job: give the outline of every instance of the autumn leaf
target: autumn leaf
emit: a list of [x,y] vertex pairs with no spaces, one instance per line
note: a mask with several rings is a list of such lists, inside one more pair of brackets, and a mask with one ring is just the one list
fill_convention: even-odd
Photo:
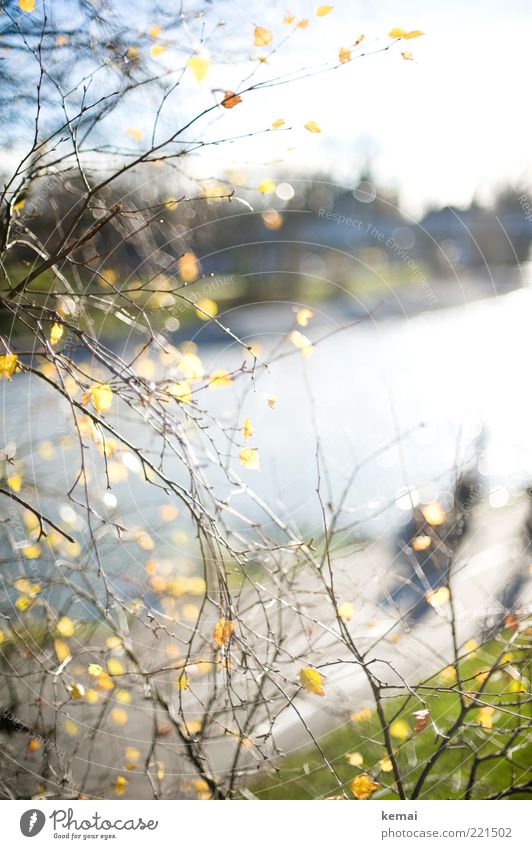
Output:
[[410,728],[407,722],[402,719],[398,719],[391,723],[389,730],[391,736],[395,737],[400,740],[404,741],[409,737],[410,733]]
[[97,412],[101,412],[109,410],[112,404],[113,394],[111,387],[107,384],[94,384],[89,388],[88,392],[83,395],[83,403],[87,403],[90,401]]
[[379,765],[381,772],[388,773],[393,771],[393,765],[392,761],[389,757],[385,757],[379,760]]
[[304,307],[297,311],[295,319],[296,319],[296,323],[300,326],[306,327],[310,319],[314,317],[314,313],[310,308]]
[[426,535],[420,535],[413,538],[410,543],[413,550],[418,552],[423,551],[430,547],[432,540],[430,536]]
[[442,586],[435,590],[426,594],[426,599],[428,603],[432,606],[436,608],[442,606],[449,601],[450,593],[448,588]]
[[446,683],[454,683],[457,679],[457,673],[455,667],[450,665],[441,670],[440,675],[441,679]]
[[18,4],[21,11],[30,13],[34,11],[35,0],[19,0]]
[[272,33],[267,29],[260,26],[255,26],[254,33],[254,45],[257,47],[262,47],[268,45],[272,40]]
[[322,5],[317,8],[316,12],[316,16],[321,17],[328,15],[333,9],[335,7],[326,5]]
[[405,33],[402,37],[405,39],[411,39],[419,37],[424,35],[424,32],[423,32],[419,30],[415,30]]
[[221,104],[224,108],[229,109],[234,108],[238,104],[242,102],[242,98],[234,93],[234,92],[226,89],[224,97]]
[[258,187],[259,191],[265,194],[269,194],[275,192],[275,183],[271,179],[267,178],[262,181]]
[[419,37],[425,34],[419,30],[407,31],[401,28],[396,27],[391,30],[388,34],[389,37],[395,39],[410,39]]
[[155,58],[165,52],[166,49],[164,45],[159,44],[155,44],[151,46],[150,51],[150,55],[154,58]]
[[308,130],[309,132],[314,133],[321,133],[321,129],[315,121],[311,120],[304,124],[304,128]]
[[323,679],[321,674],[317,670],[310,668],[302,668],[299,673],[299,680],[304,689],[313,695],[324,696],[325,694],[323,687]]
[[183,671],[179,676],[177,683],[177,688],[182,691],[186,689],[187,687],[188,681],[187,676],[185,671]]
[[249,417],[245,417],[242,429],[242,434],[245,440],[250,439],[254,432]]
[[492,730],[493,724],[493,716],[495,712],[495,708],[488,706],[484,706],[478,710],[477,719],[478,722],[484,730]]
[[124,793],[127,786],[129,782],[124,776],[118,775],[115,780],[113,785],[113,789],[116,795],[120,796]]
[[238,456],[241,463],[244,467],[250,470],[255,470],[260,471],[259,451],[255,448],[245,448],[240,451]]
[[209,380],[209,384],[212,389],[219,389],[224,388],[231,385],[233,381],[231,374],[227,370],[223,369],[219,369],[214,371],[211,375]]
[[111,710],[111,720],[117,725],[123,725],[127,723],[129,717],[127,711],[122,708],[116,707]]
[[427,505],[423,506],[421,510],[423,517],[428,524],[432,526],[437,526],[443,524],[446,518],[446,515],[441,505],[436,500]]
[[295,330],[288,335],[291,342],[301,353],[306,359],[312,355],[314,349],[310,340],[303,334],[299,331]]
[[354,47],[358,46],[363,40],[364,40],[365,36],[364,34],[361,34],[356,40],[353,44]]
[[358,767],[362,765],[364,760],[362,754],[356,752],[352,752],[354,753],[349,753],[345,755],[346,760],[351,766]]
[[338,616],[345,621],[350,621],[352,618],[354,610],[352,603],[348,602],[344,602],[344,603],[338,606]]
[[136,127],[128,127],[125,132],[133,140],[138,142],[142,141],[143,135],[142,131]]
[[63,335],[63,326],[57,323],[53,323],[50,334],[50,343],[53,347],[59,342]]
[[403,59],[408,61],[413,60],[413,53],[409,51],[403,51],[402,50],[401,55]]
[[57,658],[60,663],[64,663],[71,655],[69,645],[64,641],[57,638],[54,642],[54,648]]
[[87,671],[89,676],[97,678],[102,674],[103,670],[100,664],[92,663],[88,665]]
[[125,669],[123,663],[117,658],[110,658],[107,663],[107,670],[110,675],[115,676],[124,674]]
[[5,355],[0,355],[0,378],[5,379],[11,379],[14,373],[17,366],[17,356],[14,354],[9,354]]
[[196,305],[196,314],[201,321],[208,321],[216,316],[218,312],[218,307],[215,301],[209,298],[201,298]]
[[201,83],[205,78],[209,70],[210,63],[208,59],[198,55],[194,55],[189,58],[187,65],[197,82]]
[[272,124],[272,129],[276,130],[277,129],[284,125],[285,123],[284,119],[280,118],[275,120]]
[[424,730],[427,726],[429,722],[430,717],[430,713],[428,709],[422,709],[413,712],[413,717],[415,718],[415,722],[414,733],[417,734]]
[[276,407],[277,400],[275,396],[268,396],[267,399],[267,403],[269,408],[275,411]]
[[366,707],[352,713],[350,719],[354,722],[361,722],[370,720],[372,716],[372,712],[370,708]]
[[179,275],[184,282],[193,282],[199,277],[200,269],[198,259],[192,251],[187,251],[179,258],[177,263]]
[[283,24],[288,25],[290,25],[294,20],[295,19],[293,15],[288,14],[284,17],[283,22]]
[[213,640],[218,647],[222,647],[228,643],[236,627],[234,622],[224,618],[220,618],[215,625],[213,631]]
[[304,29],[306,29],[307,28],[309,23],[308,19],[301,19],[297,24],[297,28]]
[[75,682],[67,686],[67,691],[72,699],[76,700],[80,700],[84,698],[85,694],[85,689],[83,685],[79,683]]
[[62,616],[59,620],[56,627],[57,634],[62,637],[69,637],[73,636],[75,630],[75,626],[73,621],[67,616]]
[[168,390],[169,394],[179,402],[185,404],[190,404],[192,398],[192,394],[190,385],[188,382],[183,380],[184,381],[178,381],[171,385]]
[[339,60],[341,64],[343,64],[349,62],[351,58],[351,52],[348,48],[344,48],[342,47],[339,51]]
[[360,800],[369,798],[378,788],[380,785],[372,780],[369,775],[364,773],[354,778],[350,785],[351,790],[356,799]]

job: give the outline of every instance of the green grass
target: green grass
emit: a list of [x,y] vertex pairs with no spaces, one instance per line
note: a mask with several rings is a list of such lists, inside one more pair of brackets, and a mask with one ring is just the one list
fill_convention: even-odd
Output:
[[[530,696],[530,636],[519,637],[519,648],[511,647],[511,658],[501,663],[487,680],[479,697],[495,708],[491,730],[482,727],[479,721],[479,707],[472,702],[460,726],[428,775],[419,797],[426,799],[464,799],[475,756],[488,759],[480,762],[470,797],[474,799],[487,798],[532,781],[532,730]],[[387,723],[401,719],[408,725],[408,737],[392,736],[394,753],[403,779],[406,797],[411,799],[413,790],[426,762],[432,757],[460,713],[460,697],[454,685],[445,682],[440,675],[426,683],[427,690],[417,688],[431,714],[431,721],[423,731],[415,734],[413,712],[423,707],[415,697],[406,695],[383,700]],[[387,756],[381,727],[374,709],[369,720],[355,722],[346,717],[346,723],[320,740],[320,745],[336,772],[349,798],[353,798],[349,785],[356,776],[366,772],[379,786],[372,799],[398,799],[392,772],[382,772],[379,762]],[[315,799],[339,794],[341,790],[316,747],[312,746],[278,761],[271,770],[249,786],[249,791],[260,799]],[[503,649],[509,634],[506,630],[502,635],[463,659],[459,665],[464,691],[479,694],[484,670],[492,666]],[[346,754],[360,752],[364,760],[360,767],[349,765]],[[531,798],[532,786],[530,790],[512,794],[510,798]],[[507,745],[509,751],[497,755]]]

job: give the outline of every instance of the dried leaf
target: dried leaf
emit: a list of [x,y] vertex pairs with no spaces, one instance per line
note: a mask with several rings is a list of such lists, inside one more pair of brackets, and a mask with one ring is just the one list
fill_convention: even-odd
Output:
[[356,799],[367,799],[377,790],[380,785],[372,780],[369,775],[364,773],[354,778],[350,785],[351,790]]
[[226,89],[224,97],[221,104],[224,108],[229,109],[234,108],[238,104],[242,102],[242,98],[234,93],[234,92]]
[[215,625],[213,632],[213,639],[216,645],[220,647],[227,645],[236,627],[234,622],[224,618],[220,618]]
[[351,59],[351,51],[347,48],[342,47],[339,51],[339,60],[341,64],[348,63]]
[[430,716],[430,711],[427,709],[422,709],[413,712],[413,714],[415,721],[414,733],[417,734],[424,730],[427,726],[429,722]]

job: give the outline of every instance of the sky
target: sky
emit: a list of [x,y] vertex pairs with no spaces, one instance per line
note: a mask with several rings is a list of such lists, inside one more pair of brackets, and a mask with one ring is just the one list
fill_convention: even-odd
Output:
[[[222,116],[229,133],[249,130],[250,110],[257,129],[282,116],[293,132],[253,139],[216,153],[216,163],[232,167],[248,162],[274,169],[275,160],[283,158],[285,170],[317,167],[331,170],[339,182],[349,183],[368,157],[379,181],[398,188],[402,204],[415,215],[431,204],[467,204],[475,194],[486,202],[497,187],[507,183],[521,185],[532,177],[530,140],[532,121],[526,91],[529,42],[532,31],[532,13],[528,0],[461,0],[329,0],[334,10],[324,18],[315,18],[316,0],[266,4],[228,3],[228,23],[236,21],[241,10],[242,30],[225,32],[228,56],[247,42],[252,49],[252,22],[271,29],[274,36],[271,48],[287,33],[281,22],[286,10],[298,18],[309,17],[309,28],[297,32],[258,72],[257,79],[335,59],[341,46],[349,46],[363,32],[365,49],[372,50],[390,43],[387,34],[392,27],[423,30],[425,36],[397,44],[391,50],[354,61],[333,72],[315,75],[286,87],[274,88],[249,96],[244,104]],[[216,71],[223,87],[236,89],[246,66],[237,61],[233,65],[225,63]],[[317,121],[323,133],[311,135],[301,128],[307,120]],[[415,58],[406,62],[400,55],[407,48]]]

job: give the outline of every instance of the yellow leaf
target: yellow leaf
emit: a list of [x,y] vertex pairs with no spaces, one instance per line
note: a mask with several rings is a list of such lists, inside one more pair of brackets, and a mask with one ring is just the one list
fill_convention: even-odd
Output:
[[361,34],[356,40],[353,44],[354,47],[358,46],[363,40],[364,40],[365,36],[364,34]]
[[463,648],[465,653],[469,654],[475,652],[478,648],[478,644],[476,640],[474,639],[470,639],[464,644]]
[[150,51],[150,55],[154,58],[160,55],[165,52],[166,48],[163,45],[159,44],[155,44],[151,46]]
[[435,501],[423,506],[421,511],[424,518],[427,523],[432,526],[437,526],[443,524],[446,518],[446,515],[439,502]]
[[478,722],[484,730],[491,730],[493,725],[493,716],[495,712],[494,708],[490,706],[484,706],[478,710],[477,716]]
[[275,120],[272,124],[272,129],[274,129],[274,130],[279,128],[285,124],[285,120],[281,118]]
[[299,679],[301,684],[306,691],[312,694],[320,696],[324,696],[325,694],[323,687],[323,678],[319,671],[311,668],[302,668],[299,673]]
[[133,700],[131,693],[128,690],[120,689],[115,692],[115,697],[117,701],[123,704],[131,704]]
[[14,354],[9,354],[5,355],[0,355],[0,378],[5,379],[11,379],[14,373],[17,366],[17,356]]
[[178,381],[169,387],[169,393],[178,401],[185,404],[190,404],[192,396],[190,384],[185,381]]
[[135,763],[140,757],[140,751],[133,747],[126,747],[125,752],[126,757],[129,762]]
[[111,387],[107,384],[95,384],[90,387],[88,393],[89,399],[97,412],[101,412],[109,410],[112,404],[113,394]]
[[41,749],[41,744],[38,740],[34,738],[29,741],[27,747],[29,752],[33,752],[37,751]]
[[52,326],[50,334],[50,343],[53,347],[59,342],[63,335],[63,326],[55,322]]
[[235,623],[232,621],[221,617],[216,623],[213,630],[213,640],[217,646],[222,647],[228,643],[235,629]]
[[219,389],[224,388],[231,385],[233,381],[231,374],[227,370],[223,369],[218,369],[213,372],[210,377],[209,382],[210,387],[214,389]]
[[272,41],[272,34],[269,30],[264,28],[260,26],[255,26],[254,35],[254,46],[259,47],[265,46]]
[[377,790],[380,785],[372,780],[367,774],[363,773],[355,778],[350,784],[351,790],[356,799],[367,799]]
[[409,61],[409,60],[413,60],[413,53],[409,51],[403,51],[402,50],[401,55],[403,59]]
[[108,673],[104,671],[98,676],[97,681],[97,685],[98,689],[105,691],[109,691],[114,690],[115,684],[112,678]]
[[127,135],[135,141],[140,142],[143,137],[143,133],[139,128],[133,127],[128,127],[125,131]]
[[126,724],[128,720],[128,716],[127,712],[122,708],[113,708],[110,715],[113,722],[118,725],[122,725]]
[[277,407],[276,406],[277,400],[275,396],[268,396],[267,399],[267,403],[269,408],[273,410]]
[[182,280],[185,282],[192,282],[196,280],[200,273],[200,269],[198,260],[192,251],[186,251],[178,260],[178,271]]
[[201,321],[208,321],[217,315],[218,309],[216,302],[209,298],[201,298],[196,305],[196,314]]
[[226,90],[221,104],[224,108],[228,109],[232,109],[237,105],[242,102],[242,98],[234,92],[230,90]]
[[259,453],[257,449],[253,448],[243,448],[239,453],[239,459],[242,465],[248,469],[253,470],[260,470],[260,466]]
[[352,602],[345,602],[338,607],[338,616],[342,619],[349,622],[352,618],[354,610]]
[[100,697],[96,690],[92,689],[88,689],[86,693],[86,699],[87,703],[91,704],[95,704],[99,702]]
[[394,39],[399,38],[403,38],[407,33],[404,29],[397,27],[396,27],[389,31],[388,35],[389,37]]
[[322,5],[317,8],[316,12],[316,16],[321,17],[325,16],[330,13],[333,9],[335,7],[326,5]]
[[449,665],[440,672],[440,676],[443,681],[447,683],[454,683],[457,679],[457,675],[455,667],[451,665]]
[[242,434],[246,440],[252,437],[254,432],[249,417],[245,417],[242,429]]
[[265,194],[269,194],[275,192],[275,183],[271,179],[267,178],[267,179],[263,180],[258,187],[258,190]]
[[409,737],[410,733],[410,728],[407,722],[402,719],[398,719],[391,723],[389,730],[391,735],[396,738],[401,740],[405,740]]
[[7,477],[7,483],[9,488],[14,492],[20,492],[22,485],[23,480],[21,475],[17,473],[14,474]]
[[106,644],[108,648],[113,649],[118,648],[122,646],[122,639],[116,635],[112,635],[106,639]]
[[432,540],[430,536],[426,535],[420,535],[415,537],[411,541],[411,546],[414,551],[423,551],[430,547]]
[[293,23],[294,19],[295,19],[293,15],[288,14],[284,17],[283,22],[283,24],[288,25],[292,23]]
[[295,330],[290,333],[289,338],[293,345],[300,351],[302,355],[306,358],[310,357],[313,352],[313,346],[309,339],[305,335],[298,331]]
[[20,612],[24,612],[30,607],[31,601],[27,596],[19,596],[15,602],[15,606]]
[[306,327],[310,319],[314,317],[314,313],[310,308],[302,307],[296,314],[296,323],[300,326]]
[[344,48],[342,47],[339,51],[339,60],[341,64],[343,64],[349,62],[351,58],[351,52],[348,48]]
[[383,757],[379,762],[379,766],[382,772],[388,773],[393,771],[393,765],[391,759],[388,757]]
[[417,30],[413,30],[415,31],[406,32],[402,37],[405,39],[410,39],[419,37],[424,35],[424,32]]
[[74,622],[67,616],[62,616],[59,620],[56,627],[57,634],[62,637],[69,637],[73,636],[75,628]]
[[370,720],[372,716],[372,712],[370,708],[366,707],[359,710],[351,714],[351,721],[356,722],[361,722]]
[[56,639],[54,642],[54,647],[57,658],[61,664],[71,656],[69,645],[64,641],[60,639]]
[[190,70],[197,81],[197,82],[201,83],[207,75],[209,69],[210,63],[208,59],[198,55],[192,55],[188,61],[187,66]]
[[71,698],[78,700],[84,698],[85,694],[85,689],[83,685],[79,683],[75,682],[67,686],[67,690]]
[[34,11],[35,0],[19,0],[18,4],[21,11],[28,12],[30,13]]
[[77,723],[72,720],[68,719],[64,721],[64,729],[68,736],[75,737],[78,733],[78,727]]
[[363,764],[363,755],[357,752],[352,753],[346,754],[345,758],[346,758],[347,762],[352,766],[358,767]]
[[120,796],[123,795],[128,784],[128,780],[122,775],[118,775],[115,780],[113,785],[113,789],[116,795]]
[[426,594],[426,599],[428,603],[432,606],[436,608],[444,605],[450,599],[450,594],[448,588],[442,586],[435,590]]
[[68,42],[68,37],[65,35],[60,35],[56,37],[55,41],[55,45],[56,47],[60,47],[64,46],[69,43]]
[[161,26],[159,25],[154,25],[148,30],[148,34],[152,39],[156,39],[161,33]]
[[180,675],[177,682],[177,688],[180,690],[185,690],[187,687],[188,681],[186,673],[183,671]]
[[301,19],[297,24],[297,28],[304,29],[306,29],[307,28],[309,23],[308,19]]
[[315,121],[311,120],[304,124],[305,129],[312,133],[321,133],[321,129]]
[[107,663],[107,669],[109,674],[113,676],[120,675],[124,673],[125,669],[123,663],[117,658],[110,658]]

